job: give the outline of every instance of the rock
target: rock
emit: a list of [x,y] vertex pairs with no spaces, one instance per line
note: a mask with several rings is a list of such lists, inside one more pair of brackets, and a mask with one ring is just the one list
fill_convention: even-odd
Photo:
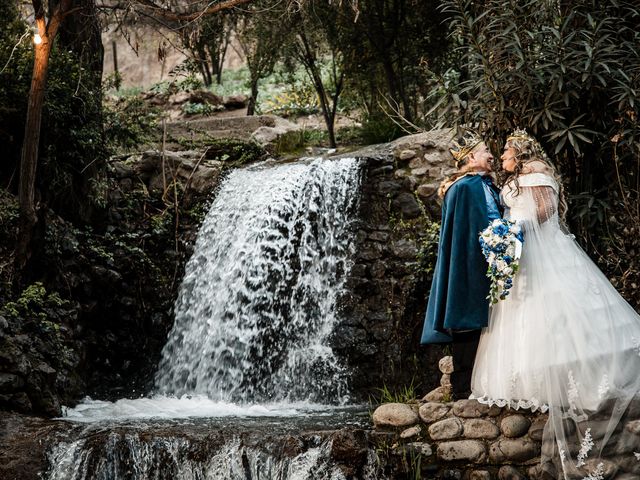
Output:
[[5,373],[0,373],[0,392],[12,392],[21,389],[25,383],[23,379],[17,375]]
[[429,424],[437,421],[445,417],[450,411],[450,407],[445,404],[440,403],[436,402],[429,402],[422,405],[419,410],[419,415],[423,422]]
[[439,183],[435,182],[431,183],[425,183],[418,186],[416,192],[419,197],[424,198],[429,198],[437,193],[439,187]]
[[468,479],[471,480],[491,480],[491,473],[485,470],[474,470],[469,474]]
[[445,402],[450,401],[451,397],[451,387],[446,387],[440,386],[425,395],[422,400],[426,402]]
[[381,278],[384,276],[386,270],[386,266],[384,262],[380,261],[376,261],[372,266],[371,264],[370,271],[371,277],[372,277],[376,279]]
[[408,452],[412,452],[427,457],[433,455],[433,450],[430,444],[423,442],[411,442],[403,445],[403,449]]
[[410,172],[404,169],[398,169],[394,171],[394,177],[397,179],[401,179],[399,180],[406,178],[409,174],[410,176]]
[[[527,473],[530,480],[556,480],[555,467],[552,463],[547,464],[545,470],[539,464],[532,467],[528,469]],[[552,471],[546,471],[550,469]]]
[[262,126],[258,128],[251,134],[251,138],[256,142],[270,151],[273,150],[278,151],[278,143],[284,141],[286,137],[292,137],[293,141],[286,143],[291,143],[292,148],[296,142],[293,136],[298,136],[298,143],[302,140],[302,136],[300,134],[301,128],[300,126],[280,117],[274,117],[275,125],[273,126]]
[[523,462],[531,459],[537,456],[540,452],[540,446],[538,444],[526,439],[500,439],[490,445],[489,452],[489,458],[492,463],[502,463],[506,461],[512,461]]
[[440,381],[440,385],[444,387],[451,387],[451,384],[450,375],[446,374],[443,374]]
[[399,152],[398,156],[399,160],[404,161],[409,160],[415,157],[417,153],[413,150],[409,149],[406,149]]
[[414,241],[403,239],[395,242],[391,245],[391,249],[395,257],[407,260],[408,259],[415,259],[417,253],[417,249]]
[[485,445],[481,442],[477,440],[459,440],[457,441],[450,441],[440,443],[437,448],[437,455],[440,460],[447,461],[465,461],[477,463],[483,463],[487,458]]
[[387,232],[377,231],[373,231],[375,232],[371,232],[368,236],[369,239],[372,240],[380,242],[387,242],[389,239],[390,234]]
[[476,439],[494,439],[498,437],[500,433],[499,427],[493,423],[487,420],[474,418],[464,421],[464,437]]
[[344,428],[335,432],[331,436],[331,457],[338,462],[342,463],[358,465],[366,458],[367,452],[367,439],[365,430]]
[[409,405],[401,403],[388,403],[380,406],[373,412],[373,422],[376,427],[406,427],[414,425],[419,421],[418,415]]
[[248,96],[240,94],[235,95],[224,96],[222,100],[224,105],[226,109],[237,109],[246,107],[248,102]]
[[382,257],[382,247],[377,243],[369,243],[366,248],[359,252],[358,252],[357,256],[358,258],[366,261],[370,261],[378,259]]
[[397,193],[401,190],[401,185],[398,181],[394,181],[386,180],[387,181],[382,181],[377,184],[377,189],[380,194],[389,196],[393,195]]
[[413,170],[416,169],[423,169],[427,170],[429,166],[429,163],[424,160],[426,159],[418,157],[411,160],[409,164],[409,168]]
[[502,432],[506,437],[511,438],[515,438],[520,437],[526,434],[531,424],[530,420],[522,415],[509,415],[511,416],[504,417],[501,422],[500,428]]
[[420,217],[419,216],[423,213],[414,195],[410,193],[406,192],[402,192],[393,200],[392,205],[395,210],[400,212],[403,218],[408,219]]
[[507,465],[501,467],[498,472],[498,480],[526,480],[526,477],[520,473],[517,469],[511,466]]
[[543,432],[547,421],[547,416],[535,419],[529,428],[528,435],[532,440],[539,442],[542,441]]
[[450,375],[454,371],[453,367],[453,363],[452,356],[446,356],[442,358],[441,358],[438,364],[439,369],[443,374],[447,374]]
[[428,430],[430,437],[434,440],[446,440],[458,438],[462,435],[463,429],[463,425],[460,419],[454,417],[450,418],[444,419],[432,424]]
[[419,435],[421,431],[420,427],[416,425],[405,430],[400,433],[400,438],[405,439],[411,438]]
[[453,409],[453,413],[457,416],[464,418],[476,418],[484,416],[496,416],[500,413],[501,409],[495,406],[489,407],[488,405],[482,404],[472,399],[467,400],[459,400],[454,403]]
[[169,96],[168,100],[168,104],[169,103],[176,105],[182,104],[186,102],[190,99],[190,93],[185,91],[181,91]]
[[411,174],[415,176],[423,176],[427,174],[429,170],[429,168],[427,167],[419,167],[421,168],[416,168],[411,170]]

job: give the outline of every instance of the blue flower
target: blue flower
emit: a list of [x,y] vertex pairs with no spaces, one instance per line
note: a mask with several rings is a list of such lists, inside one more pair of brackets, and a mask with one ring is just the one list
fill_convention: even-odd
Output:
[[509,231],[509,227],[508,226],[503,224],[500,224],[493,227],[493,233],[497,235],[502,236],[506,235]]
[[507,255],[506,254],[503,258],[503,259],[507,264],[508,265],[512,263],[513,262],[513,258],[511,256]]

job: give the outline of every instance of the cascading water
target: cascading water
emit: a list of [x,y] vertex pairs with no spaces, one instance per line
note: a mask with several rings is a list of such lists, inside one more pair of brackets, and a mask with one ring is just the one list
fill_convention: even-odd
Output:
[[[330,346],[338,321],[337,309],[353,251],[353,223],[357,217],[361,167],[356,159],[310,160],[274,166],[258,166],[235,170],[225,179],[202,226],[176,302],[174,327],[169,335],[155,379],[156,393],[153,397],[109,402],[89,400],[67,412],[70,420],[96,422],[50,450],[48,480],[201,479],[340,479],[346,477],[333,455],[333,438],[303,435],[313,417],[317,430],[369,424],[366,412],[334,407],[348,402],[348,373]],[[356,478],[382,478],[377,472],[375,454],[370,448]],[[177,420],[196,416],[205,417],[200,420]]]
[[336,302],[342,290],[352,248],[352,223],[356,215],[360,179],[358,162],[352,158],[335,161],[316,160],[309,163],[286,164],[275,168],[254,168],[233,171],[222,186],[201,228],[192,258],[188,263],[176,306],[175,323],[163,352],[156,378],[156,387],[163,395],[203,394],[214,400],[241,402],[260,402],[308,400],[326,403],[345,403],[347,396],[347,375],[331,348],[330,338],[337,323]]

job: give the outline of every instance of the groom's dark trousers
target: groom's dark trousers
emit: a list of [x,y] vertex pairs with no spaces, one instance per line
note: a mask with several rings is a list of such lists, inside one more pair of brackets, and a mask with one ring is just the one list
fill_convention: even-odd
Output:
[[481,333],[481,330],[458,331],[451,331],[452,343],[452,348],[453,372],[450,377],[453,395],[457,399],[467,399],[471,393],[471,378],[476,354]]

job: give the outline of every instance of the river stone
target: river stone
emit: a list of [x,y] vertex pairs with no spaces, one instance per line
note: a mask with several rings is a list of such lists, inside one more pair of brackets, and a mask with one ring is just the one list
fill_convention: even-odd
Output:
[[440,381],[440,385],[444,387],[451,387],[451,384],[450,375],[446,374],[443,374]]
[[515,438],[520,437],[526,434],[531,424],[530,420],[522,415],[517,414],[515,415],[511,415],[503,418],[500,426],[502,433],[507,437],[511,438]]
[[[555,466],[550,462],[549,462],[544,470],[539,464],[529,468],[527,472],[529,480],[555,480],[557,479]],[[550,469],[552,471],[546,471]]]
[[501,409],[496,406],[489,407],[488,405],[482,404],[472,399],[467,400],[459,400],[454,403],[453,410],[454,415],[464,418],[475,418],[485,416],[496,416],[500,413]]
[[528,436],[533,440],[539,442],[542,440],[543,432],[547,421],[547,417],[540,417],[533,421],[529,429]]
[[411,427],[406,429],[400,433],[400,438],[405,439],[411,438],[416,436],[420,434],[420,427],[416,425],[416,426]]
[[446,356],[442,358],[441,358],[438,364],[439,369],[441,373],[450,375],[454,371],[453,364],[452,356]]
[[373,422],[376,427],[406,427],[414,425],[420,420],[417,414],[409,405],[401,403],[388,403],[380,406],[373,412]]
[[469,475],[469,480],[491,480],[491,473],[485,470],[474,470],[476,471],[472,471]]
[[450,407],[444,404],[437,402],[429,402],[422,405],[419,410],[419,415],[423,422],[429,424],[437,421],[441,419],[447,415],[450,411]]
[[430,435],[433,440],[446,440],[460,437],[463,431],[463,425],[459,418],[452,417],[437,422],[431,425],[428,430]]
[[456,441],[441,442],[437,448],[437,455],[440,460],[447,461],[467,461],[477,463],[483,463],[486,459],[486,449],[484,444],[477,440],[460,440]]
[[540,448],[538,444],[526,439],[500,439],[490,445],[489,452],[489,456],[492,463],[502,463],[506,461],[516,461],[521,462],[529,460],[537,456],[539,453]]
[[473,418],[475,419],[469,419],[464,422],[464,437],[478,439],[494,439],[498,437],[500,433],[499,428],[493,423],[487,420]]
[[443,402],[448,401],[451,397],[451,387],[446,387],[440,386],[430,392],[424,396],[422,400],[428,402]]
[[501,467],[498,472],[498,480],[526,480],[526,477],[520,473],[517,469],[511,466],[506,465]]
[[398,158],[403,161],[409,160],[415,157],[417,153],[413,150],[409,149],[406,149],[401,151],[398,155]]

